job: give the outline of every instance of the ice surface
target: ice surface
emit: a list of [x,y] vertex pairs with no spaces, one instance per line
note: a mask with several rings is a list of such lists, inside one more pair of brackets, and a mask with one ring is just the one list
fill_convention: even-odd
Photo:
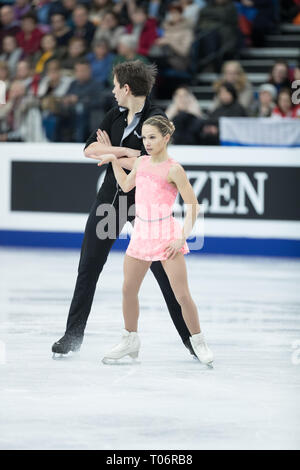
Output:
[[1,248],[0,253],[0,338],[2,342],[0,349],[0,449],[271,449],[300,449],[300,262],[295,260],[191,255],[186,256],[191,292],[199,310],[201,325],[207,340],[215,355],[215,368],[211,370],[194,360],[182,343],[172,323],[160,291],[152,274],[148,272],[140,292],[141,313],[139,331],[142,343],[140,363],[112,366],[102,365],[101,359],[106,350],[119,341],[122,327],[121,297],[123,253],[112,252],[100,277],[81,355],[54,361],[50,352],[52,343],[62,336],[76,277],[79,255],[77,251]]

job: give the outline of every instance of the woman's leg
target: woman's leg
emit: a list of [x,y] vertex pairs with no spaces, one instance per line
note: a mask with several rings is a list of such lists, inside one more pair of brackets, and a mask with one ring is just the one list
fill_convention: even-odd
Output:
[[139,310],[138,293],[142,282],[151,264],[151,261],[146,261],[131,257],[125,254],[124,261],[124,270],[123,295],[123,312],[125,327],[126,330],[130,332],[136,332],[138,322]]
[[197,308],[191,296],[188,285],[187,272],[184,256],[182,253],[178,253],[174,259],[162,260],[161,262],[165,270],[176,298],[181,307],[183,317],[188,328],[191,334],[192,335],[200,333],[200,327]]

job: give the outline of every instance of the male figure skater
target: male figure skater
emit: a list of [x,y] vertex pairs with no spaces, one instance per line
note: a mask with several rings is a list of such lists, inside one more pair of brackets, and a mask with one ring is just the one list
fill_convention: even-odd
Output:
[[[146,154],[141,137],[141,130],[143,122],[148,118],[155,115],[165,115],[163,111],[151,103],[149,95],[155,81],[156,71],[155,65],[147,65],[138,60],[125,62],[116,65],[113,70],[114,82],[113,93],[117,102],[118,106],[114,107],[106,114],[99,129],[92,134],[87,141],[84,150],[85,156],[101,160],[101,154],[113,153],[122,162],[122,166],[128,174],[132,168],[135,160],[142,154]],[[119,186],[115,178],[111,163],[109,163],[103,183],[92,206],[86,225],[81,251],[76,285],[69,311],[65,333],[63,337],[52,345],[52,353],[67,354],[71,351],[78,351],[81,346],[98,279],[106,261],[111,248],[116,238],[112,237],[97,237],[96,226],[108,215],[96,215],[99,204],[110,204],[114,206],[116,214],[116,237],[120,234],[127,220],[133,223],[135,216],[128,213],[128,209],[135,203],[135,187],[129,193],[124,193]],[[181,308],[175,297],[164,269],[160,261],[153,261],[150,268],[158,282],[174,324],[185,346],[189,349],[190,353],[196,356],[190,342],[190,333],[183,319]],[[127,197],[127,213],[119,215],[119,196]]]

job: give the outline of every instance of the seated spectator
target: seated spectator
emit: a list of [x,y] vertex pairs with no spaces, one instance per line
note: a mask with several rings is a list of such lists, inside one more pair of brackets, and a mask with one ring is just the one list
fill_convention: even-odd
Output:
[[17,64],[21,57],[23,52],[22,49],[18,47],[17,42],[15,37],[11,35],[7,35],[3,38],[2,45],[2,54],[0,54],[0,61],[5,61],[7,64],[9,68],[11,76],[15,76],[16,68]]
[[201,131],[200,143],[204,145],[219,145],[219,117],[246,117],[247,115],[245,109],[238,101],[238,95],[236,90],[232,83],[228,82],[224,82],[219,85],[217,90],[219,106],[216,109],[209,113],[207,121],[202,124],[204,124]]
[[67,24],[73,29],[74,27],[74,23],[73,14],[74,10],[77,5],[77,0],[64,0],[57,2],[60,6],[62,4],[63,9],[62,10],[63,13],[66,19]]
[[198,145],[198,121],[202,116],[200,106],[195,96],[184,86],[177,88],[173,96],[172,102],[166,110],[166,113],[169,119],[173,121],[175,126],[175,131],[172,137],[172,143],[175,145]]
[[110,75],[112,70],[112,66],[115,55],[110,51],[109,44],[105,39],[100,40],[93,40],[93,52],[89,53],[86,57],[89,62],[91,66],[92,73],[92,77],[95,81],[100,82],[105,86],[109,84]]
[[77,4],[77,0],[55,0],[51,1],[51,2],[47,9],[48,23],[53,14],[61,14],[64,16],[67,26],[71,27],[72,29],[74,25],[72,15],[73,15],[73,11]]
[[191,91],[185,86],[180,86],[174,92],[171,104],[168,106],[165,112],[169,120],[173,120],[176,115],[181,111],[186,112],[193,115],[197,117],[202,117],[201,109],[198,101]]
[[42,111],[43,124],[47,137],[51,141],[58,141],[58,120],[60,112],[60,105],[61,99],[66,93],[73,79],[69,76],[64,76],[61,71],[61,66],[59,61],[53,58],[46,66],[46,75],[41,80],[38,87],[37,94],[39,98]]
[[[20,27],[17,21],[15,20],[13,7],[9,5],[6,5],[1,7],[0,14],[1,27],[0,30],[0,47],[2,47],[2,42],[3,38],[7,35],[11,35],[14,36],[20,31]],[[1,48],[0,52],[2,52]]]
[[136,6],[135,2],[129,2],[130,9],[129,10],[129,14],[131,22],[126,28],[127,32],[134,35],[138,44],[137,49],[137,53],[146,56],[148,55],[149,50],[155,41],[158,36],[157,31],[157,23],[156,18],[152,18],[148,17],[147,12],[147,6]]
[[28,13],[22,17],[21,22],[21,32],[17,33],[16,37],[18,44],[23,50],[23,57],[31,57],[34,61],[34,55],[38,52],[43,34],[37,26],[37,21],[36,17],[34,13]]
[[55,37],[57,45],[63,52],[66,52],[69,41],[73,35],[71,28],[67,25],[65,17],[63,13],[55,13],[51,15],[50,21],[52,33]]
[[258,92],[258,100],[255,101],[250,109],[250,113],[249,113],[251,117],[270,117],[274,109],[277,96],[277,91],[275,87],[271,83],[267,83],[260,86]]
[[[49,26],[51,13],[50,15],[50,13],[51,7],[58,3],[56,1],[46,0],[34,0],[35,10],[37,17],[38,24],[42,26],[43,28],[45,24],[46,25]],[[49,29],[47,32],[51,31],[49,27]]]
[[13,8],[14,10],[14,16],[17,21],[20,21],[22,17],[26,14],[31,11],[31,3],[33,3],[29,0],[15,0]]
[[193,38],[193,33],[187,21],[183,16],[183,8],[178,4],[171,4],[169,7],[169,12],[166,21],[163,23],[162,28],[164,32],[162,37],[156,39],[154,45],[150,50],[149,56],[153,58],[158,65],[160,69],[170,67],[176,70],[184,70],[187,68],[189,60],[189,54]]
[[125,34],[126,30],[124,26],[119,25],[119,19],[117,14],[113,11],[109,11],[104,14],[101,24],[97,29],[94,36],[95,40],[105,39],[105,40],[109,41],[110,49],[115,52],[117,49],[119,39],[121,35]]
[[206,0],[201,0],[196,2],[193,0],[180,0],[180,2],[179,2],[183,9],[183,16],[188,22],[193,29],[194,29],[197,23],[198,23],[200,11],[206,4]]
[[300,24],[300,1],[298,0],[286,0],[281,2],[280,6],[280,10],[282,21],[296,24]]
[[102,23],[105,14],[113,9],[114,4],[113,0],[93,0],[91,6],[91,8],[89,12],[89,20],[96,26],[94,27],[99,27]]
[[26,95],[26,87],[22,82],[15,80],[10,87],[8,95],[7,103],[0,107],[0,141],[5,142],[13,142],[17,141],[36,142],[45,141],[45,136],[42,127],[38,99],[31,95]]
[[289,77],[289,68],[288,63],[284,60],[277,60],[273,66],[271,72],[269,82],[275,86],[277,90],[277,92],[279,92],[281,88],[289,88],[291,85]]
[[75,64],[78,60],[84,59],[86,55],[86,44],[83,38],[76,37],[72,37],[69,42],[67,52],[64,57],[62,65],[64,70],[71,70],[73,71]]
[[[221,72],[221,78],[214,85],[214,87],[218,87],[222,81],[228,82],[234,85],[238,95],[238,101],[246,110],[250,106],[253,101],[253,88],[247,77],[247,76],[242,67],[238,61],[228,61],[223,64]],[[216,97],[214,102],[215,108],[219,103]]]
[[123,34],[119,39],[117,50],[117,54],[114,60],[113,66],[121,62],[132,60],[140,60],[148,64],[148,60],[145,57],[138,54],[137,51],[137,44],[136,40],[134,36],[130,34]]
[[238,7],[239,11],[248,19],[249,26],[247,46],[262,47],[264,44],[264,39],[266,34],[271,34],[276,26],[275,13],[275,2],[268,0],[240,0]]
[[37,79],[34,75],[29,61],[25,59],[20,61],[19,61],[17,65],[15,79],[21,82],[25,86],[27,94],[31,94],[36,95],[37,93],[38,80]]
[[65,95],[73,79],[68,76],[64,76],[61,71],[61,65],[59,61],[54,59],[47,63],[46,68],[47,73],[45,77],[40,81],[37,94],[39,98],[43,99],[44,97],[53,96],[59,98]]
[[272,118],[300,118],[300,104],[293,104],[291,97],[291,92],[289,88],[283,88],[278,92],[277,104],[272,113]]
[[198,21],[196,25],[196,36],[199,43],[197,47],[199,60],[212,54],[218,53],[221,48],[223,49],[223,54],[227,53],[227,56],[233,57],[236,53],[238,34],[238,17],[237,10],[233,1],[231,0],[213,0],[201,9]]
[[91,132],[90,123],[91,111],[101,107],[101,96],[104,90],[99,83],[92,79],[91,72],[90,62],[82,60],[77,62],[75,66],[75,79],[71,84],[66,94],[62,99],[61,112],[62,116],[68,116],[67,120],[63,118],[60,127],[60,131],[59,141],[66,141],[85,142]]
[[43,74],[45,67],[45,66],[49,60],[56,58],[58,58],[58,55],[56,47],[56,40],[53,34],[45,34],[42,39],[41,42],[41,50],[38,54],[36,58],[35,73],[39,74]]
[[72,15],[74,25],[73,32],[73,36],[83,38],[88,46],[92,42],[94,35],[96,29],[94,25],[88,18],[88,8],[84,4],[80,4],[75,7],[73,13],[73,17]]

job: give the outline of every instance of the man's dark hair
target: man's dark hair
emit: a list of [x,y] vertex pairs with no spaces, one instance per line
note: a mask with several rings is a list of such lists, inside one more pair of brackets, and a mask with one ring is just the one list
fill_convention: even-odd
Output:
[[87,59],[83,58],[81,59],[76,60],[75,64],[74,65],[74,66],[79,65],[85,65],[89,67],[90,67],[90,63]]
[[146,15],[148,15],[148,6],[146,2],[143,3],[138,5],[137,4],[135,11],[141,11]]
[[84,9],[87,14],[89,11],[89,9],[87,5],[83,3],[78,3],[77,5],[76,3],[74,10],[72,11],[79,9]]
[[108,11],[107,9],[103,15],[103,17],[107,15],[108,14],[114,16],[115,19],[118,24],[120,20],[120,19],[119,15],[114,11],[110,9],[108,9]]
[[60,60],[59,60],[56,58],[50,58],[48,62],[47,60],[46,67],[47,70],[49,66],[49,65],[56,64],[56,68],[59,69],[61,68],[61,64]]
[[62,11],[55,11],[51,13],[50,16],[50,22],[51,20],[54,16],[59,16],[61,17],[66,21],[67,18],[65,13]]
[[219,89],[223,87],[224,88],[230,93],[232,97],[234,102],[236,101],[238,97],[236,88],[235,87],[232,83],[226,81],[222,81],[224,82],[221,82]]
[[113,74],[116,78],[121,88],[126,84],[129,86],[131,91],[134,96],[147,96],[150,92],[154,84],[157,73],[157,66],[154,64],[146,64],[139,60],[133,61],[128,61],[118,64],[113,67]]
[[37,23],[37,17],[34,11],[29,11],[21,17],[21,21],[28,19],[31,19],[36,25]]

